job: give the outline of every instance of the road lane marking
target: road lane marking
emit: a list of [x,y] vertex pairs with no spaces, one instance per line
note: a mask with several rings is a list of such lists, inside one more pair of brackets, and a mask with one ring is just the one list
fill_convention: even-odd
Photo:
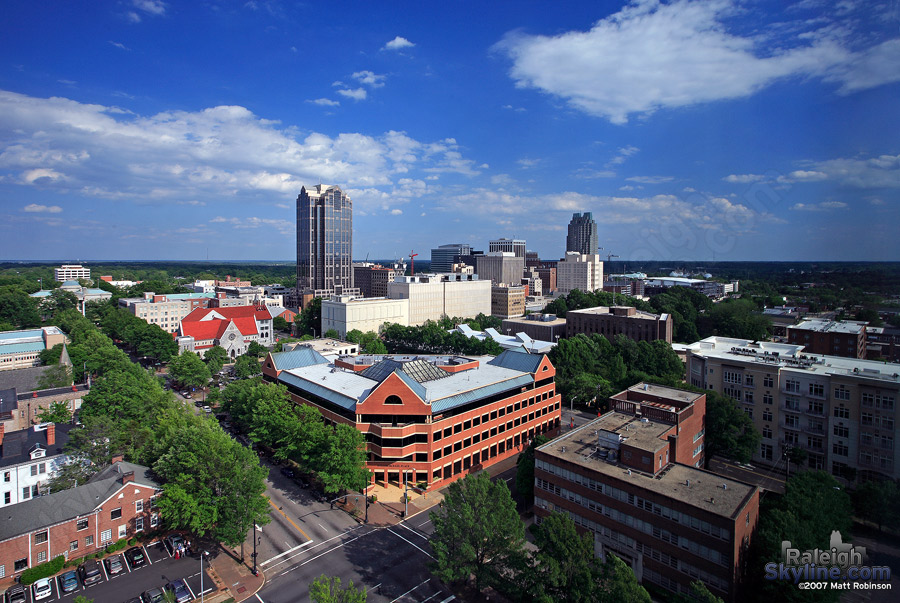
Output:
[[393,534],[399,538],[403,540],[412,546],[425,554],[434,561],[436,559],[426,551],[405,538],[391,529],[387,527],[387,531]]
[[411,589],[405,593],[404,593],[389,603],[394,603],[413,591],[430,581],[430,578],[428,579]]
[[277,510],[288,522],[304,536],[307,540],[311,541],[312,539],[281,509],[274,504],[270,498],[268,501],[272,508]]
[[408,530],[427,541],[430,540],[426,536],[412,528],[408,527],[405,523],[400,523],[398,525]]
[[440,591],[435,593],[429,597],[423,600],[421,603],[426,603],[435,597],[441,594]]
[[260,603],[264,603],[264,602],[261,598],[257,592],[255,595],[258,600]]
[[419,524],[415,527],[419,528],[425,525],[430,522],[430,519],[425,521],[420,524]]
[[291,553],[314,542],[310,540],[306,542],[296,546],[275,556],[260,563],[259,565],[262,566],[266,565],[268,563]]
[[290,568],[277,575],[279,576],[284,575],[306,564],[345,546],[362,537],[358,536],[350,540],[325,551],[311,558],[306,560],[301,563]]
[[448,603],[451,601],[455,600],[455,596],[451,595],[451,596],[447,598],[440,602],[441,603]]

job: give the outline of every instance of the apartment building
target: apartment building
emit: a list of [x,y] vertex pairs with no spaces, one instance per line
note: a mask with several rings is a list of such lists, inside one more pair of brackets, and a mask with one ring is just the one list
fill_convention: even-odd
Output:
[[595,254],[591,255],[574,252],[567,252],[565,257],[556,264],[557,275],[556,280],[558,291],[564,295],[576,289],[587,292],[592,292],[603,287],[603,263],[600,259],[600,256]]
[[137,317],[151,324],[155,324],[169,333],[177,333],[181,320],[197,308],[205,308],[209,307],[210,300],[216,297],[216,293],[195,293],[158,295],[153,292],[145,292],[142,298],[122,298],[118,300],[119,307],[129,310]]
[[900,373],[896,366],[879,362],[835,356],[807,354],[804,346],[718,337],[709,337],[686,347],[687,377],[691,384],[727,395],[738,402],[762,434],[762,443],[753,460],[758,463],[784,466],[784,456],[792,447],[807,451],[807,466],[812,469],[821,469],[850,482],[859,479],[900,479],[900,457],[896,443],[900,437],[896,416],[896,405],[900,391]]
[[[354,286],[359,289],[361,295],[367,298],[387,297],[387,285],[394,280],[396,276],[402,276],[405,271],[403,266],[398,264],[390,267],[369,263],[359,263],[353,264]],[[449,268],[446,272],[450,272]]]
[[852,321],[840,321],[815,318],[803,320],[799,324],[786,327],[789,344],[802,345],[807,353],[866,359],[867,327],[868,322]]
[[671,344],[673,335],[673,320],[670,314],[655,314],[638,310],[629,306],[615,306],[609,307],[602,306],[577,310],[569,310],[566,315],[566,337],[572,337],[580,333],[588,335],[601,334],[611,340],[620,334],[636,341],[646,341],[663,340]]
[[263,379],[285,385],[295,403],[316,406],[329,424],[343,423],[354,426],[365,435],[368,449],[367,467],[373,472],[375,481],[399,484],[408,481],[426,485],[429,490],[441,487],[472,472],[476,472],[520,453],[537,434],[556,434],[560,420],[560,397],[554,388],[555,369],[545,355],[507,351],[496,357],[426,356],[347,356],[331,362],[310,348],[300,348],[267,356],[263,366]]
[[364,333],[369,331],[379,334],[384,323],[392,323],[405,326],[409,326],[409,299],[369,298],[359,298],[351,296],[334,296],[322,301],[321,312],[321,334],[333,329],[344,339],[349,331],[358,330]]
[[70,265],[63,265],[59,268],[54,268],[54,280],[58,282],[63,282],[72,280],[76,281],[80,279],[91,279],[91,270],[79,264],[72,264]]
[[740,585],[742,562],[758,520],[759,492],[756,487],[701,470],[705,433],[705,395],[661,386],[639,384],[611,398],[612,411],[539,447],[535,453],[535,518],[538,523],[554,511],[570,516],[580,531],[592,534],[596,556],[614,553],[630,566],[638,580],[676,593],[689,594],[691,581],[700,580],[717,596],[733,601]]
[[388,298],[393,299],[409,299],[409,325],[414,326],[422,325],[428,320],[438,320],[443,317],[473,318],[479,314],[489,315],[491,311],[491,281],[479,279],[479,275],[453,273],[440,275],[430,274],[396,277],[394,281],[388,284]]
[[491,286],[491,314],[500,318],[511,318],[523,316],[525,313],[526,289],[522,286],[499,285],[501,286]]

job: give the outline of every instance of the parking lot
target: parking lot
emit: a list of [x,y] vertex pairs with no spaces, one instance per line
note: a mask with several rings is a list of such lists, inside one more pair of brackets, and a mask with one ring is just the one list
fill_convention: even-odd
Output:
[[[110,577],[106,563],[101,562],[103,579],[85,588],[79,576],[77,588],[73,592],[62,594],[60,576],[71,569],[67,569],[50,580],[52,590],[49,596],[42,599],[38,603],[72,602],[77,596],[82,595],[99,603],[124,603],[140,597],[143,592],[155,588],[161,588],[169,582],[183,578],[191,596],[196,599],[200,599],[201,591],[200,554],[189,555],[178,559],[174,558],[160,539],[142,547],[148,561],[141,567],[134,567],[123,554],[124,571]],[[208,573],[207,559],[203,561],[202,592],[207,595],[214,590],[214,584]],[[33,603],[32,588],[28,587],[28,603]]]

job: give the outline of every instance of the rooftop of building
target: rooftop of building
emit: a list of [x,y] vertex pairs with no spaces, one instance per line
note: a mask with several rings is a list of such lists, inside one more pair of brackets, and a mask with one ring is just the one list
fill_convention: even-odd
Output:
[[834,333],[858,335],[865,332],[865,328],[868,323],[859,321],[839,321],[817,318],[810,318],[802,321],[798,324],[788,328],[792,330],[816,332],[821,333]]
[[60,423],[55,425],[54,431],[55,435],[55,441],[53,445],[48,445],[47,438],[47,424],[35,425],[30,428],[4,433],[0,445],[0,467],[9,467],[31,461],[31,452],[39,447],[46,451],[44,458],[51,457],[63,454],[63,450],[69,439],[69,433],[75,426],[71,424]]
[[750,363],[823,375],[842,376],[870,379],[880,382],[900,383],[900,366],[882,362],[845,357],[820,355],[803,352],[805,346],[801,345],[753,341],[749,340],[712,336],[684,347],[694,355],[733,361],[739,363]]
[[488,328],[483,331],[477,331],[473,329],[467,324],[463,323],[448,332],[458,332],[468,337],[477,339],[481,341],[491,339],[498,343],[502,348],[507,349],[520,348],[532,353],[548,353],[552,348],[556,346],[556,342],[533,339],[524,332],[518,332],[513,335],[503,335],[493,328]]
[[674,401],[676,406],[690,404],[694,402],[705,394],[688,391],[677,388],[647,383],[639,383],[629,387],[626,391],[615,395],[627,394],[621,399],[626,399],[632,401],[640,400],[646,397],[655,397],[667,399]]
[[603,430],[620,435],[620,443],[652,453],[657,452],[668,447],[668,442],[662,437],[674,428],[672,424],[647,419],[643,419],[632,414],[615,411],[610,411],[594,421],[596,431]]
[[45,349],[45,335],[55,335],[64,336],[65,334],[57,326],[39,328],[15,331],[8,331],[0,333],[0,354],[17,354],[31,352],[38,352]]
[[534,313],[523,317],[504,319],[504,322],[516,323],[525,325],[528,324],[537,324],[550,326],[563,325],[567,322],[565,318],[560,318],[555,315],[542,314],[538,313]]
[[92,512],[122,488],[124,474],[133,473],[135,483],[159,489],[159,484],[148,476],[148,469],[144,466],[123,462],[118,462],[104,469],[84,485],[38,497],[17,504],[4,507],[0,512],[0,542],[41,528],[84,516]]
[[197,292],[187,293],[165,294],[159,294],[166,299],[162,302],[154,302],[154,292],[148,292],[149,296],[134,298],[120,298],[120,302],[135,303],[164,303],[168,301],[182,301],[207,298],[211,299],[216,297],[216,293],[210,292]]
[[631,319],[658,320],[661,315],[639,310],[631,306],[600,306],[596,307],[575,310],[569,310],[567,314],[613,315],[625,317]]
[[[686,465],[670,463],[655,475],[629,468],[601,457],[603,450],[599,444],[599,432],[605,419],[601,417],[567,433],[538,448],[539,451],[549,456],[658,494],[713,514],[734,519],[757,489],[753,486]],[[658,429],[651,422],[650,427],[641,427],[629,437],[635,438],[643,430],[650,435]]]

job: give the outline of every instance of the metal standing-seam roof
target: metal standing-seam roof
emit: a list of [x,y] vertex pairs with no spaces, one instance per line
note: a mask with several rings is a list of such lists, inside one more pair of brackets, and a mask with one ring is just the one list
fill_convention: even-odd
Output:
[[5,354],[17,354],[29,352],[41,351],[45,349],[45,345],[43,341],[36,342],[32,342],[9,344],[0,346],[0,353]]
[[527,385],[533,382],[533,378],[529,375],[521,375],[505,381],[488,385],[480,388],[467,391],[435,401],[431,404],[433,413],[439,413],[458,406],[481,399],[506,391],[519,388]]
[[341,407],[355,412],[357,401],[356,397],[345,395],[323,386],[313,381],[308,380],[288,372],[284,372],[279,375],[279,381],[291,385],[325,400],[333,403]]
[[318,364],[326,364],[329,362],[323,355],[309,347],[299,346],[293,350],[286,352],[281,352],[272,354],[272,358],[277,371],[288,370],[305,367]]
[[488,362],[489,364],[523,372],[531,373],[535,373],[544,357],[544,354],[536,354],[522,353],[521,351],[507,350]]

